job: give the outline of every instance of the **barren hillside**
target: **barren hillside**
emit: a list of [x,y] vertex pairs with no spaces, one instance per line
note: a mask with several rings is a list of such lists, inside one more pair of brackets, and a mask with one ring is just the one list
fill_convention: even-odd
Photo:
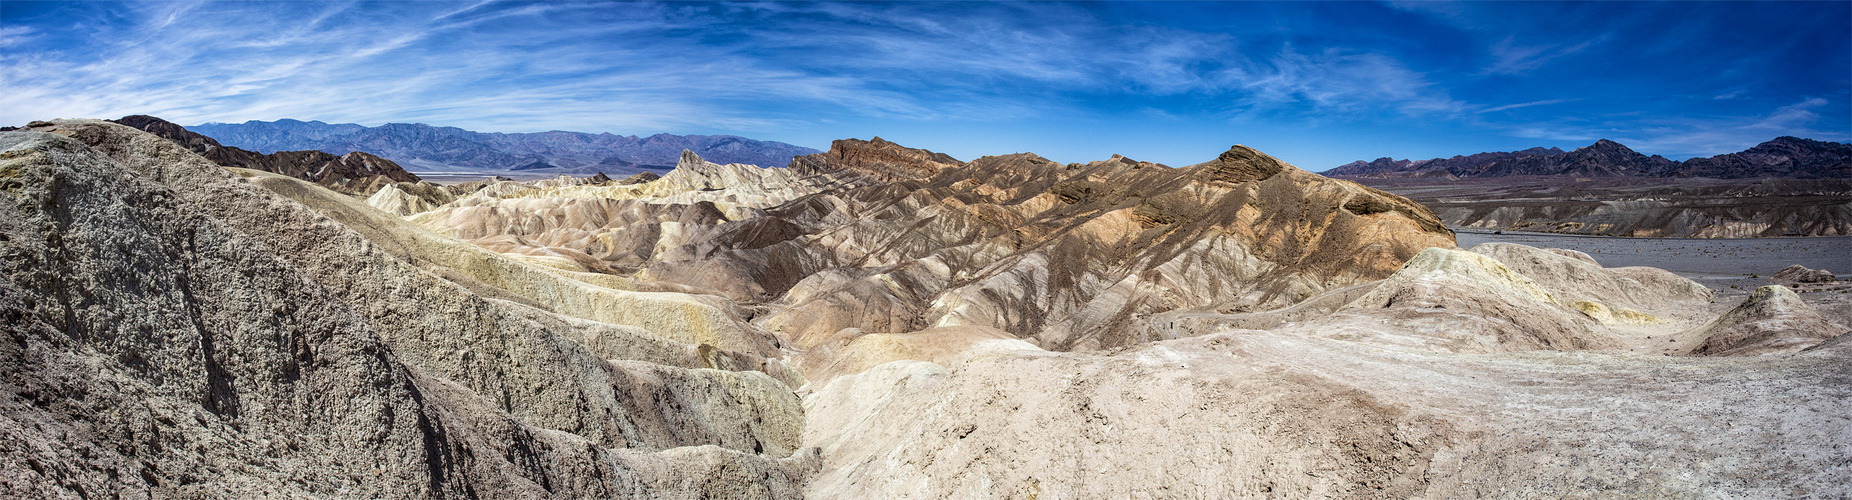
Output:
[[1063,165],[1029,153],[962,160],[881,140],[844,140],[782,168],[710,163],[689,152],[661,179],[561,179],[448,186],[383,185],[365,201],[296,177],[219,166],[178,143],[112,122],[60,119],[0,135],[0,277],[0,451],[0,495],[27,497],[630,497],[634,498],[1565,497],[1835,497],[1852,495],[1852,375],[1845,327],[1780,286],[1721,303],[1712,290],[1663,269],[1604,266],[1584,253],[1495,243],[1462,250],[1432,211],[1408,198],[1303,171],[1244,145],[1180,169],[1123,158]]

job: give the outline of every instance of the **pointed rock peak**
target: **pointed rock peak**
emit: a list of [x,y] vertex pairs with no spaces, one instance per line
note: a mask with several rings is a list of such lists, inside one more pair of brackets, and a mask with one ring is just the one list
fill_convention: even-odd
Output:
[[680,168],[685,165],[698,165],[706,162],[699,155],[688,149],[684,149],[680,156],[677,167]]
[[1235,145],[1221,155],[1215,160],[1199,165],[1206,180],[1218,182],[1237,183],[1264,180],[1272,177],[1282,171],[1287,165],[1282,161],[1243,145]]
[[593,184],[602,184],[611,181],[612,179],[601,171],[598,172],[587,181]]
[[1610,140],[1604,138],[1599,140],[1587,148],[1585,149],[1622,151],[1631,152],[1633,151],[1623,144]]

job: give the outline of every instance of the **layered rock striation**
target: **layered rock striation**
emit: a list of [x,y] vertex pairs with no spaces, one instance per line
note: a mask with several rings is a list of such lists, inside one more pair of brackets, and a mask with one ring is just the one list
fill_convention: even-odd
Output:
[[[674,341],[645,327],[573,318],[571,303],[507,283],[577,283],[576,296],[601,288],[458,243],[433,247],[394,244],[338,218],[339,206],[376,211],[314,183],[253,171],[243,178],[165,139],[102,121],[63,120],[0,135],[2,184],[11,202],[0,208],[5,253],[0,258],[0,304],[5,304],[5,434],[0,489],[8,496],[355,496],[378,497],[686,496],[795,497],[817,461],[799,449],[803,415],[797,399],[757,355]],[[291,189],[310,193],[337,209],[325,213],[279,193]],[[758,363],[747,372],[710,369]],[[501,276],[512,291],[482,280]]]
[[411,218],[428,227],[505,253],[566,255],[587,270],[615,270],[643,281],[676,283],[763,307],[753,322],[807,347],[851,326],[875,333],[903,333],[936,326],[974,325],[994,328],[1061,350],[1120,346],[1155,339],[1146,315],[1186,307],[1257,307],[1289,304],[1331,288],[1382,278],[1422,248],[1451,245],[1451,236],[1426,209],[1392,194],[1313,175],[1240,145],[1207,163],[1178,169],[1124,158],[1066,166],[1031,154],[985,157],[966,164],[939,153],[907,148],[878,139],[839,141],[826,153],[797,158],[788,169],[713,164],[688,152],[675,170],[654,181],[634,185],[578,186],[477,194]]
[[491,180],[444,187],[392,182],[364,201],[294,175],[219,166],[180,143],[109,122],[63,119],[0,135],[0,333],[0,497],[636,497],[640,498],[1175,497],[1800,496],[1849,496],[1841,443],[1852,442],[1851,346],[1839,327],[1784,289],[1767,287],[1719,317],[1709,289],[1657,268],[1606,268],[1583,253],[1492,243],[1461,251],[1434,215],[1406,198],[1306,172],[1242,145],[1201,164],[1177,168],[1123,158],[1063,165],[1029,153],[962,160],[881,140],[846,140],[780,168],[710,163],[689,151],[660,179]]

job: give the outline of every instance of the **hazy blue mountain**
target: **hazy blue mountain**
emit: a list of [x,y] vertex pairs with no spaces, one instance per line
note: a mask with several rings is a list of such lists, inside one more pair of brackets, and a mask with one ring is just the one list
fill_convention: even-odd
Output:
[[398,161],[419,170],[514,170],[571,173],[602,171],[615,174],[667,169],[675,165],[684,149],[717,163],[745,163],[766,166],[786,166],[794,156],[814,154],[820,151],[790,144],[725,135],[686,135],[660,134],[645,137],[563,131],[532,133],[489,133],[420,124],[391,123],[376,127],[285,119],[272,122],[250,121],[241,124],[209,123],[187,128],[218,140],[222,144],[264,152],[313,149],[338,154],[361,151]]
[[280,151],[308,149],[300,146],[308,142],[322,140],[329,137],[357,132],[367,128],[357,124],[330,124],[319,121],[304,122],[292,119],[283,119],[273,122],[252,121],[241,124],[210,123],[186,127],[192,131],[214,138],[225,144],[265,153]]

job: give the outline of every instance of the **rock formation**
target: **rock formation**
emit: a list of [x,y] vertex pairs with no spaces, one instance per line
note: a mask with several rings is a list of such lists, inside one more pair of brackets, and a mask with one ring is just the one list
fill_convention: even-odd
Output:
[[1121,158],[1063,165],[1029,153],[962,160],[881,140],[846,140],[780,168],[710,163],[690,150],[660,179],[630,184],[566,177],[524,182],[495,179],[452,186],[386,182],[366,201],[295,176],[217,165],[177,142],[109,122],[60,119],[1,134],[0,270],[0,497],[636,497],[640,498],[1145,497],[1834,496],[1852,495],[1840,443],[1852,442],[1851,342],[1782,288],[1766,288],[1719,318],[1709,289],[1657,268],[1606,268],[1584,253],[1496,243],[1460,251],[1432,212],[1398,195],[1311,174],[1242,145],[1206,163],[1178,168]]
[[379,190],[365,201],[368,205],[386,212],[404,216],[429,211],[454,201],[456,196],[444,188],[424,182],[415,183],[398,183],[381,186]]
[[[8,496],[46,497],[113,492],[131,496],[365,496],[369,497],[686,496],[795,497],[817,459],[800,450],[801,408],[784,384],[763,373],[702,370],[715,355],[640,328],[593,323],[545,311],[566,305],[530,298],[531,305],[473,292],[466,273],[486,268],[551,275],[483,251],[474,256],[478,269],[444,270],[418,256],[437,249],[378,245],[353,227],[229,172],[167,140],[102,121],[61,121],[0,136],[9,204],[0,208],[5,243],[4,269],[6,417],[2,488]],[[356,200],[290,177],[270,176],[277,182],[376,214]]]
[[1812,269],[1799,265],[1792,265],[1779,271],[1772,275],[1772,279],[1790,284],[1813,283],[1826,283],[1836,281],[1836,276],[1830,271],[1823,269]]
[[[1121,346],[1152,339],[1149,314],[1188,307],[1285,305],[1332,287],[1379,279],[1422,248],[1450,244],[1449,235],[1427,211],[1398,196],[1312,175],[1242,146],[1209,163],[1178,169],[1124,159],[1064,166],[1031,154],[985,157],[967,164],[938,153],[902,147],[883,140],[845,140],[821,154],[798,158],[789,169],[711,164],[690,153],[664,178],[635,186],[551,188],[467,198],[412,219],[433,229],[507,253],[589,256],[585,269],[637,270],[636,278],[691,286],[768,308],[754,321],[791,339],[821,339],[849,326],[879,333],[902,333],[933,326],[978,325],[996,328],[1061,349]],[[712,216],[700,216],[701,202],[712,202]]]

